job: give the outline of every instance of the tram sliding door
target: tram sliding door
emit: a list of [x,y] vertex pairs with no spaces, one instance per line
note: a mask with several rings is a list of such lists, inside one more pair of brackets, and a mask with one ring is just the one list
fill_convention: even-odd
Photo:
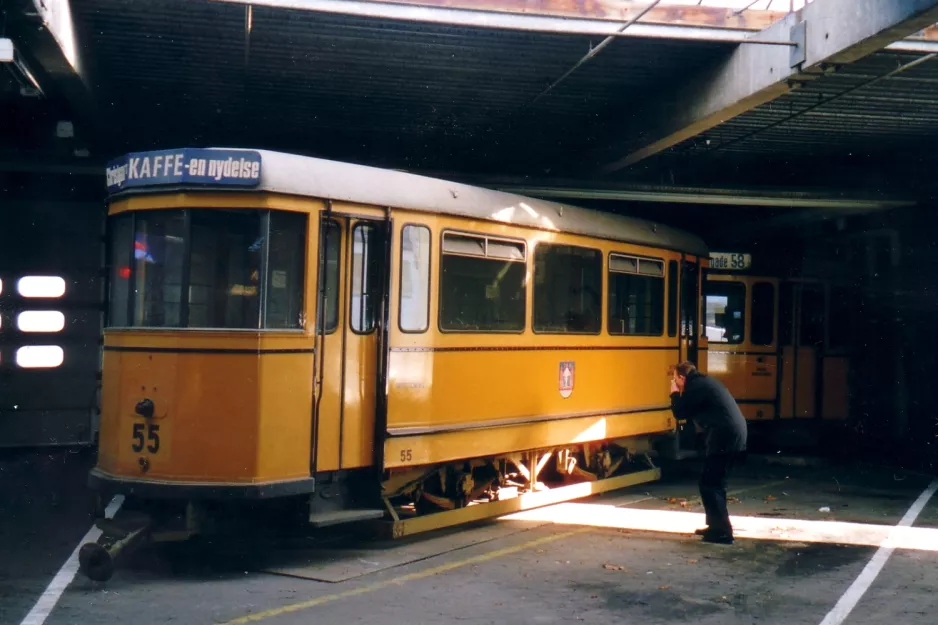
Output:
[[680,360],[688,360],[696,364],[698,363],[699,349],[699,324],[700,274],[699,265],[695,262],[685,260],[682,263],[681,278],[680,315],[681,323]]
[[320,472],[369,466],[373,463],[376,408],[376,385],[379,361],[379,330],[386,279],[385,267],[386,222],[336,216],[331,216],[322,220],[319,316],[320,342],[319,366],[320,386],[317,411],[315,471]]
[[823,394],[823,360],[825,349],[827,302],[824,283],[805,281],[786,281],[781,286],[779,313],[780,319],[779,330],[782,360],[782,374],[780,393],[780,418],[809,419],[820,417]]
[[[700,285],[701,274],[699,266],[696,262],[685,260],[681,262],[680,283],[680,361],[689,360],[697,365],[700,354],[698,341],[699,337]],[[678,445],[681,450],[691,451],[697,449],[697,437],[694,425],[690,422],[678,422]]]

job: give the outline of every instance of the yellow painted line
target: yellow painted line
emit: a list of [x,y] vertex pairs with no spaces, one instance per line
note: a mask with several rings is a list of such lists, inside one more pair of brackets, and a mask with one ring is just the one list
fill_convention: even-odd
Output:
[[238,625],[257,622],[275,617],[308,609],[339,600],[371,593],[385,588],[435,576],[452,570],[487,561],[575,535],[592,531],[591,526],[536,539],[518,545],[501,549],[388,580],[338,593],[333,594],[240,617],[220,624],[221,625]]

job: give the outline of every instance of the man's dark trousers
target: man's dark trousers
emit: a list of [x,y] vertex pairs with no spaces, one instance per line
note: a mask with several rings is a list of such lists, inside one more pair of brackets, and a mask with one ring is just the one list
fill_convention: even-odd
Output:
[[727,475],[735,463],[736,454],[713,454],[706,456],[702,473],[699,482],[700,493],[706,516],[706,524],[709,529],[708,534],[715,536],[732,536],[733,532],[727,508],[726,481]]

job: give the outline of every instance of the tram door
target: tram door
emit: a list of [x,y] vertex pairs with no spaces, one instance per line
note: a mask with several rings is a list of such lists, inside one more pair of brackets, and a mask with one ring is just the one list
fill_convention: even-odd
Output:
[[780,393],[780,417],[800,419],[820,417],[823,393],[823,363],[826,329],[825,324],[827,304],[824,284],[819,282],[786,281],[781,285],[779,303],[779,341],[782,359],[782,375]]
[[[685,260],[681,262],[680,285],[680,361],[689,360],[697,365],[699,358],[699,344],[700,274],[698,263]],[[698,437],[692,422],[678,422],[678,445],[680,450],[691,451],[697,449]]]
[[698,343],[699,337],[700,279],[699,267],[697,263],[686,260],[682,262],[680,307],[681,331],[681,340],[680,344],[681,360],[688,360],[696,364],[698,363],[699,347]]
[[331,216],[322,220],[321,231],[319,306],[317,329],[321,332],[317,365],[319,388],[317,397],[315,471],[319,472],[367,466],[373,464],[379,345],[379,322],[384,298],[386,222]]

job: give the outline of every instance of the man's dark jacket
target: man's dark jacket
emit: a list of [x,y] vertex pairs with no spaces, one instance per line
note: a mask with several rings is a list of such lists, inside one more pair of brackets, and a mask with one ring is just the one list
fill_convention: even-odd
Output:
[[687,377],[683,394],[671,393],[671,408],[676,419],[695,421],[706,433],[706,455],[742,453],[746,450],[747,438],[747,427],[746,422],[736,402],[724,385],[714,378],[696,372]]

